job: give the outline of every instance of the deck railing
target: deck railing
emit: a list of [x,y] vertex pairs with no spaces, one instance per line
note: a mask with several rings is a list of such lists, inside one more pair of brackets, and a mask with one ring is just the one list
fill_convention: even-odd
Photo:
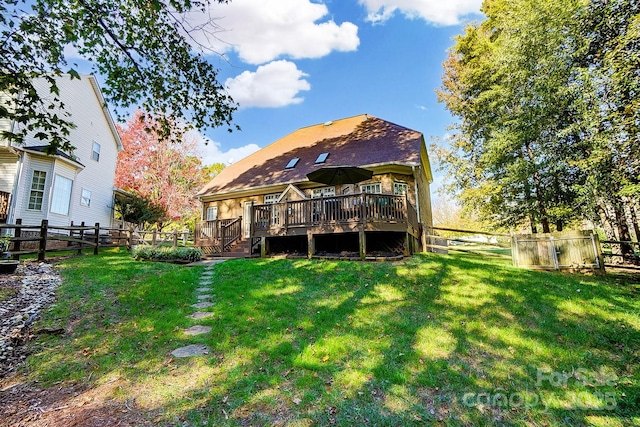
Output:
[[195,232],[195,246],[204,247],[209,247],[213,253],[221,253],[227,251],[235,241],[241,239],[242,235],[242,217],[237,218],[220,220],[204,221],[196,223]]
[[359,194],[355,195],[334,196],[314,199],[253,206],[252,223],[252,231],[265,231],[283,228],[320,226],[334,224],[363,223],[379,222],[386,223],[405,223],[418,229],[418,219],[416,210],[408,201],[405,195],[369,194]]

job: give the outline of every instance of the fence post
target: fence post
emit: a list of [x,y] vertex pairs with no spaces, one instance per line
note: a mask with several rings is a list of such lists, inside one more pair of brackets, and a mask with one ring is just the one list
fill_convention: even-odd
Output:
[[41,223],[40,235],[39,246],[38,257],[38,261],[45,261],[46,246],[47,242],[48,220],[43,219]]
[[95,242],[94,255],[98,255],[99,251],[99,246],[100,234],[99,236],[100,230],[100,225],[99,223],[95,223]]
[[133,227],[134,226],[130,225],[128,233],[127,246],[128,250],[132,250],[131,249],[133,245]]
[[552,253],[552,258],[554,265],[554,269],[556,270],[560,270],[559,262],[558,260],[556,248],[555,240],[553,236],[550,236],[551,249]]
[[[21,241],[20,243],[21,231],[22,219],[16,219],[16,226],[14,230],[14,235],[15,241],[14,239],[12,251],[16,252],[20,251]],[[19,260],[20,255],[18,254],[12,256],[13,260]]]
[[515,233],[511,232],[511,240],[512,262],[513,266],[518,267],[519,267],[519,260],[518,243],[518,239]]
[[79,256],[82,252],[84,237],[84,233],[85,221],[81,222],[81,229],[79,235],[80,242],[79,243],[79,248],[77,252]]
[[154,247],[156,246],[157,236],[157,228],[153,230],[152,237],[152,247]]
[[178,233],[177,228],[174,228],[173,241],[173,246],[175,249],[178,245]]

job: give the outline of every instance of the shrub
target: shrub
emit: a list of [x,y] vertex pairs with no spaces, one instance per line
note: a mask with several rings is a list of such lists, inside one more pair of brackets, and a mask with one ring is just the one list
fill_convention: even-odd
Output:
[[192,262],[199,261],[202,257],[202,253],[200,250],[193,248],[155,248],[147,246],[135,246],[132,251],[132,257],[137,260],[169,261],[185,261]]

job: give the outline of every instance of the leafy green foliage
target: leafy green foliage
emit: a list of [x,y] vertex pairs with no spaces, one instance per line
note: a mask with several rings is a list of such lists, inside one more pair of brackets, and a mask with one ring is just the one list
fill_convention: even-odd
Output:
[[559,228],[577,215],[570,203],[575,197],[573,186],[584,180],[584,175],[574,164],[574,157],[582,153],[581,141],[569,127],[568,118],[574,116],[573,101],[578,95],[571,84],[573,56],[582,48],[573,23],[582,3],[574,0],[547,1],[537,0],[497,1],[485,2],[484,10],[488,20],[467,27],[464,35],[458,37],[445,65],[445,74],[439,98],[460,120],[456,125],[451,149],[440,152],[443,163],[451,166],[449,170],[465,204],[478,211],[497,225],[514,227],[524,224],[541,224],[544,232],[549,232],[552,223],[557,223]]
[[139,245],[134,247],[132,250],[132,257],[137,260],[164,261],[181,261],[194,262],[199,261],[202,257],[202,253],[200,250],[193,248],[179,248],[159,247],[143,246]]
[[[19,144],[29,132],[36,132],[35,137],[47,142],[52,153],[57,148],[70,149],[68,134],[73,125],[59,98],[55,77],[66,73],[75,79],[80,77],[65,55],[65,49],[75,49],[80,57],[91,62],[94,71],[105,77],[104,95],[114,106],[123,110],[136,105],[153,114],[157,121],[157,132],[164,137],[171,137],[171,124],[179,120],[199,128],[230,126],[235,105],[217,79],[217,71],[206,59],[201,45],[194,51],[195,31],[216,31],[213,21],[199,28],[190,28],[185,14],[205,13],[209,1],[177,0],[156,0],[145,2],[130,0],[83,0],[70,2],[62,0],[11,0],[0,3],[0,55],[3,59],[0,69],[0,93],[9,94],[0,101],[0,120],[14,121],[18,126],[3,132],[2,136]],[[46,79],[50,94],[37,93],[31,81],[38,77]]]
[[155,224],[162,220],[166,215],[164,209],[150,200],[134,195],[125,197],[121,196],[116,197],[114,208],[121,219],[128,222],[140,225],[144,228],[145,225]]
[[637,2],[626,0],[584,2],[580,0],[494,0],[484,2],[485,22],[469,25],[458,38],[448,57],[439,98],[458,119],[449,147],[435,151],[453,179],[452,191],[458,194],[465,208],[500,226],[517,227],[529,226],[534,233],[542,225],[542,231],[561,230],[566,224],[587,219],[617,229],[617,240],[630,240],[625,212],[634,212],[638,206],[637,190],[640,178],[639,102],[640,88],[640,7]]

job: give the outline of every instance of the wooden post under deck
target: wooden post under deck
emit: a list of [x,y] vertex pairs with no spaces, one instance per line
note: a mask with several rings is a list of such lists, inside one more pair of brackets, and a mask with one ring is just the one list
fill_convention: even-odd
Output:
[[312,233],[308,232],[307,231],[308,245],[308,257],[310,260],[313,256],[315,252],[315,239]]
[[360,230],[359,233],[359,251],[360,257],[363,261],[364,260],[366,256],[366,235],[364,230]]

